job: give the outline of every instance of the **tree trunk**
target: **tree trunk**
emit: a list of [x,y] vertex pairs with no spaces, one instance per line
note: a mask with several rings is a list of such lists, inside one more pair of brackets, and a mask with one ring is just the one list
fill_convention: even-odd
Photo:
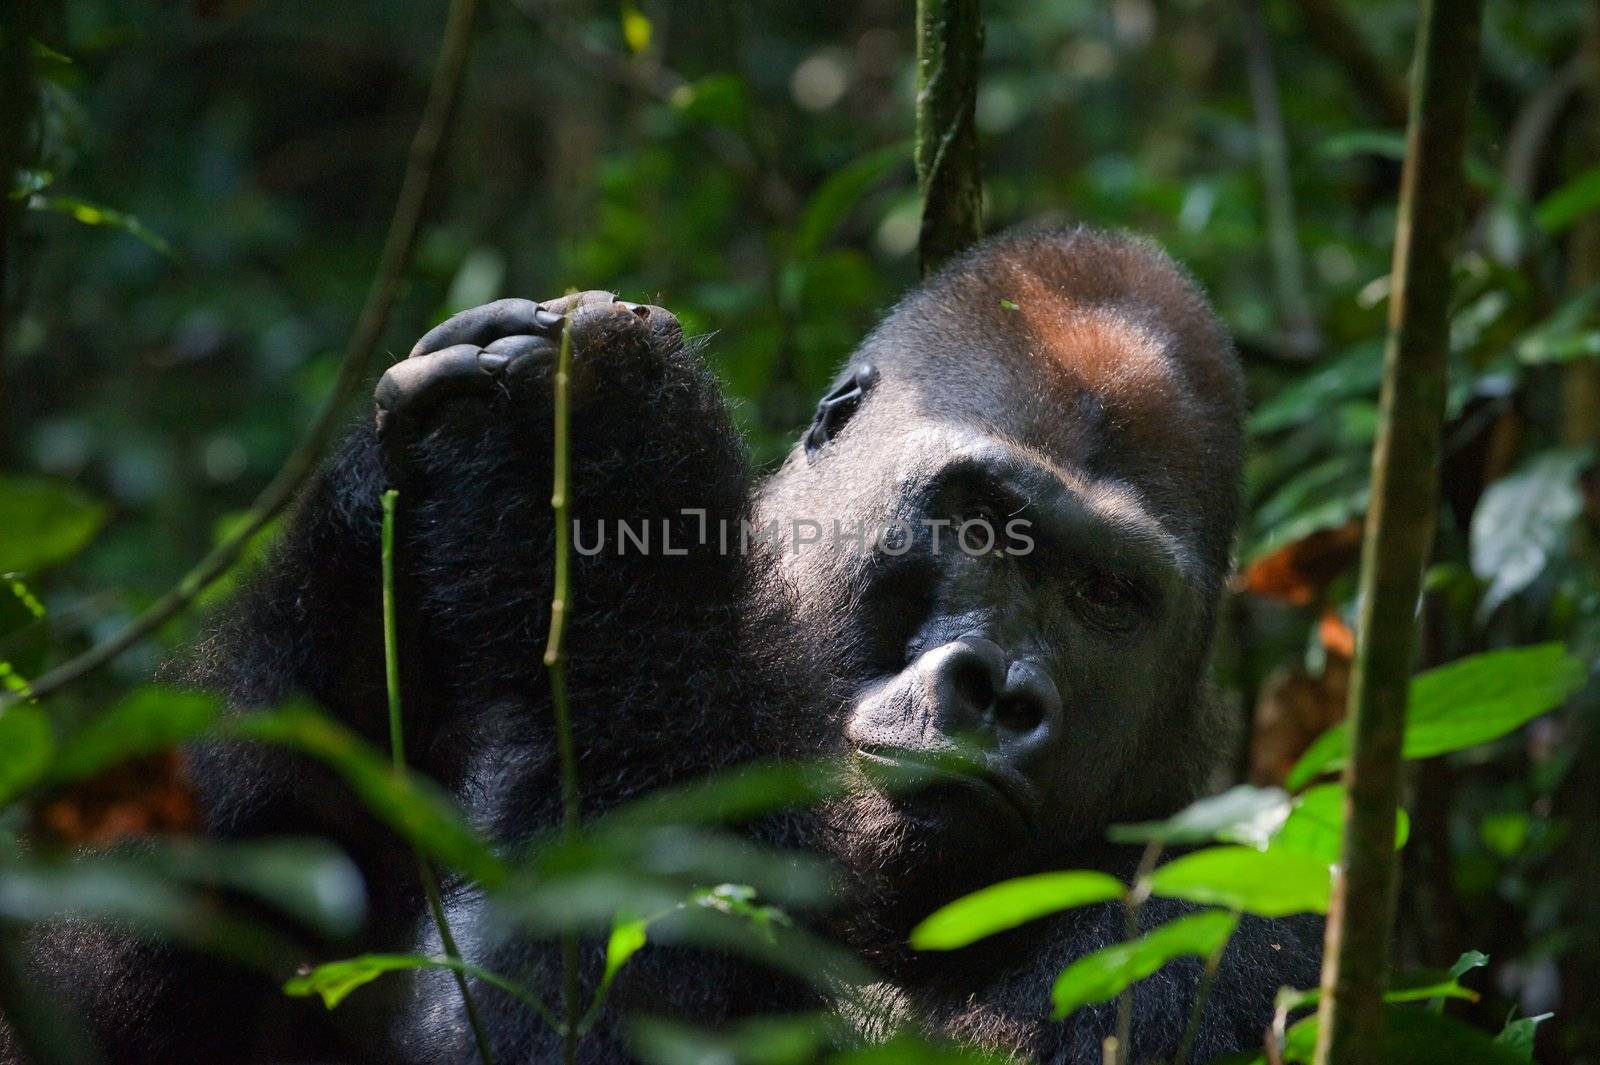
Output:
[[1450,272],[1462,216],[1463,164],[1471,90],[1476,71],[1481,0],[1423,0],[1392,277],[1390,324],[1362,565],[1359,640],[1350,693],[1351,758],[1345,772],[1349,809],[1328,923],[1316,1065],[1361,1065],[1384,1060],[1382,998],[1386,982],[1396,877],[1394,828],[1401,774],[1401,753],[1422,571],[1431,547],[1437,510],[1440,434],[1445,398]]
[[925,276],[945,260],[976,241],[981,234],[981,177],[975,121],[979,58],[982,46],[982,27],[978,0],[917,0],[917,91],[915,161],[923,204],[918,261]]

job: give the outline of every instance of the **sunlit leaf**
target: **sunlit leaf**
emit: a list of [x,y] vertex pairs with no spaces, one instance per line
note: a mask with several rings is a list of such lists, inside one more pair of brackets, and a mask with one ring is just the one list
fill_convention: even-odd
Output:
[[1246,846],[1214,847],[1187,854],[1157,868],[1150,879],[1152,893],[1274,918],[1304,912],[1326,913],[1331,886],[1331,866],[1326,860],[1286,850],[1259,851]]
[[1127,891],[1123,883],[1107,874],[1094,871],[1065,871],[1030,875],[997,883],[943,906],[918,924],[910,934],[910,944],[918,950],[951,950],[1061,910],[1118,899]]
[[54,735],[47,715],[38,706],[20,702],[0,712],[0,809],[4,808],[20,793],[43,777],[49,765],[55,746]]
[[[1385,1009],[1383,1061],[1419,1065],[1512,1065],[1526,1060],[1504,1045],[1498,1045],[1487,1034],[1451,1018],[1422,1009],[1388,1005]],[[1314,1013],[1292,1025],[1286,1034],[1283,1058],[1286,1062],[1308,1063],[1313,1059],[1319,1016]]]
[[485,982],[517,998],[537,1012],[548,1016],[548,1009],[524,987],[498,974],[475,965],[457,960],[409,954],[368,954],[320,965],[285,982],[283,989],[286,994],[295,997],[320,996],[327,1009],[332,1010],[342,1003],[350,994],[383,975],[396,972],[423,970],[459,972]]
[[[1282,826],[1271,838],[1268,848],[1296,852],[1313,856],[1332,864],[1340,859],[1346,814],[1345,789],[1341,783],[1332,782],[1312,787],[1295,797],[1291,811]],[[1410,821],[1405,809],[1396,809],[1395,845],[1397,850],[1403,848],[1409,837]]]
[[105,521],[106,510],[69,484],[41,479],[0,477],[0,574],[16,572],[34,572],[70,559],[86,546]]
[[1083,1006],[1110,1000],[1135,983],[1151,975],[1172,959],[1187,956],[1207,957],[1220,950],[1237,928],[1239,914],[1218,910],[1189,915],[1164,924],[1132,941],[1105,948],[1074,961],[1058,978],[1052,990],[1053,1016],[1060,1020]]
[[1495,609],[1530,585],[1565,548],[1573,522],[1583,510],[1583,497],[1578,477],[1593,462],[1593,450],[1583,449],[1543,452],[1510,474],[1495,481],[1485,491],[1472,517],[1470,542],[1472,571],[1488,585],[1479,606],[1479,619],[1487,618]]
[[[1404,758],[1418,759],[1477,746],[1500,737],[1562,704],[1586,680],[1586,668],[1557,642],[1528,647],[1489,652],[1465,658],[1420,674],[1412,681],[1404,743]],[[1347,754],[1347,726],[1342,723],[1320,736],[1295,767],[1286,783],[1292,790],[1303,786],[1321,773],[1342,767]]]
[[624,0],[621,9],[621,22],[624,41],[632,54],[638,55],[647,51],[650,45],[653,33],[652,23],[631,0]]
[[1290,812],[1290,797],[1281,789],[1238,785],[1221,794],[1197,801],[1167,820],[1111,826],[1107,834],[1112,841],[1126,843],[1158,841],[1168,844],[1188,844],[1218,841],[1238,843],[1261,848],[1284,823]]

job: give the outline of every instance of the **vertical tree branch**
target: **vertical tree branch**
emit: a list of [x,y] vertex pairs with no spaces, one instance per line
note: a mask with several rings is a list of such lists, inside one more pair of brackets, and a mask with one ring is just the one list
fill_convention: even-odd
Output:
[[[396,777],[407,774],[399,664],[397,609],[394,571],[395,524],[398,492],[391,488],[381,496],[383,515],[381,537],[382,612],[389,733],[392,763]],[[436,877],[427,859],[419,851],[416,855],[420,882],[446,958],[459,964],[463,960],[450,928]],[[493,1065],[494,1059],[489,1041],[464,972],[458,968],[452,973],[462,1000],[480,1059],[486,1065]]]
[[[273,479],[257,497],[243,522],[150,607],[116,634],[44,674],[32,683],[33,698],[41,699],[100,668],[191,606],[202,591],[233,566],[252,537],[291,501],[314,470],[342,415],[344,403],[365,376],[367,365],[383,333],[409,262],[427,193],[436,172],[465,67],[478,0],[451,0],[437,66],[413,142],[379,264],[328,400]],[[0,710],[17,698],[0,694]]]
[[918,261],[923,275],[931,272],[946,259],[976,241],[981,235],[981,174],[975,120],[979,60],[983,33],[978,0],[917,0],[917,102],[914,158],[923,204]]
[[1406,161],[1402,179],[1379,429],[1373,457],[1372,494],[1362,558],[1359,642],[1350,688],[1351,758],[1345,772],[1348,814],[1327,929],[1316,1065],[1364,1065],[1383,1060],[1381,998],[1386,981],[1395,890],[1394,823],[1400,783],[1400,759],[1422,569],[1431,546],[1437,510],[1440,431],[1444,409],[1451,264],[1462,218],[1463,166],[1472,85],[1476,74],[1481,0],[1422,0]]
[[[569,454],[571,341],[569,325],[563,325],[554,383],[554,427],[552,507],[555,521],[554,580],[550,628],[543,661],[549,673],[560,769],[564,842],[570,845],[576,842],[579,826],[580,808],[566,679],[565,627],[570,596],[570,537]],[[562,1019],[563,1062],[575,1065],[581,1018],[579,996],[579,942],[575,928],[562,929]]]
[[1247,59],[1247,68],[1265,196],[1266,220],[1280,319],[1283,323],[1288,353],[1303,358],[1314,356],[1321,347],[1307,293],[1303,259],[1299,244],[1287,140],[1280,107],[1278,83],[1260,0],[1241,0]]

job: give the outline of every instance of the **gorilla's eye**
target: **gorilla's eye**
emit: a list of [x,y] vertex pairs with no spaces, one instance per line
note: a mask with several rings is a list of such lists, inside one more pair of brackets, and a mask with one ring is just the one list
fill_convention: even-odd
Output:
[[1100,571],[1083,574],[1073,585],[1073,597],[1088,622],[1096,627],[1113,632],[1124,631],[1134,626],[1140,618],[1144,599],[1136,585],[1126,578],[1109,572]]

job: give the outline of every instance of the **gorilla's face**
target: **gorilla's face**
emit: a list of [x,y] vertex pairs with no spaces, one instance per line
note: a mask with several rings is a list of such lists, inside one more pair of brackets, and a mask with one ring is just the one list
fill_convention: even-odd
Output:
[[908,795],[867,790],[846,812],[850,828],[864,838],[851,863],[870,857],[898,883],[941,895],[1054,860],[1119,818],[1149,816],[1186,798],[1205,762],[1210,740],[1196,729],[1196,698],[1232,517],[1237,468],[1238,402],[1233,374],[1186,367],[1184,360],[1231,360],[1225,340],[1160,302],[1191,293],[1166,262],[1146,253],[1114,300],[1088,304],[1034,272],[1008,273],[1004,263],[968,263],[904,303],[863,347],[819,410],[818,421],[760,498],[759,520],[778,523],[785,537],[784,568],[806,623],[831,635],[831,664],[846,685],[843,731],[859,767],[958,759],[969,764]]

